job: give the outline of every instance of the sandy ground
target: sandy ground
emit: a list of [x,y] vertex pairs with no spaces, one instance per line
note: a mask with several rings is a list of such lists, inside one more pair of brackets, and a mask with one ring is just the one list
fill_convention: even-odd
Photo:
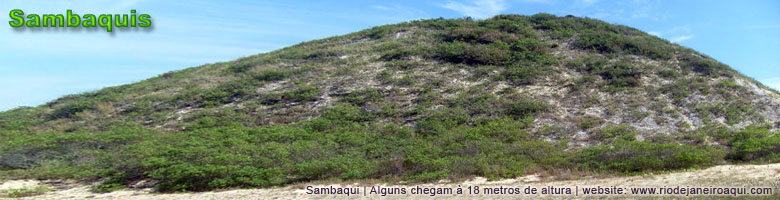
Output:
[[[603,178],[585,178],[576,180],[556,181],[544,181],[537,176],[531,176],[495,181],[488,181],[483,178],[476,178],[465,182],[410,185],[377,185],[350,183],[328,185],[320,184],[311,185],[314,188],[329,187],[338,188],[355,188],[360,193],[356,195],[334,194],[307,194],[314,190],[307,190],[308,185],[304,184],[272,189],[242,189],[195,193],[181,193],[165,194],[155,193],[150,189],[127,189],[108,193],[98,194],[89,192],[90,187],[88,184],[69,181],[50,181],[20,180],[6,181],[0,185],[0,190],[47,185],[54,190],[41,195],[21,199],[147,199],[151,200],[176,199],[281,199],[541,199],[605,199],[656,199],[661,197],[669,199],[688,198],[694,197],[710,199],[733,198],[733,195],[671,195],[634,195],[630,194],[590,195],[583,194],[583,189],[601,186],[603,188],[623,188],[625,193],[631,193],[631,188],[671,188],[667,189],[699,187],[706,188],[715,187],[719,188],[730,187],[737,188],[731,190],[738,192],[740,188],[748,194],[736,196],[741,199],[780,199],[778,188],[780,184],[780,164],[769,165],[724,165],[701,170],[650,175]],[[405,189],[406,194],[392,194],[384,196],[370,193],[372,187]],[[418,188],[450,188],[454,194],[420,194]],[[507,193],[521,192],[517,194],[485,194],[487,188],[495,190],[499,188],[513,188],[503,192]],[[565,192],[568,188],[573,194],[541,194],[542,189],[558,188],[550,191]],[[770,195],[759,195],[749,194],[755,188],[768,188]],[[469,194],[469,191],[474,191],[475,185],[481,194]],[[534,188],[537,190],[537,194],[525,194]],[[457,194],[458,188],[462,189],[462,194]],[[411,194],[413,188],[419,194]]]

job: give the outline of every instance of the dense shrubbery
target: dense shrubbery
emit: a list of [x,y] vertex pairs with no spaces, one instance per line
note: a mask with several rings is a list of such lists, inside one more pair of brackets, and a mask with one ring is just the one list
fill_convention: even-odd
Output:
[[379,101],[383,98],[384,94],[383,95],[384,92],[378,89],[366,89],[364,90],[354,90],[352,91],[342,98],[343,101],[354,105],[361,106],[365,105],[366,103]]
[[660,170],[667,170],[680,169],[709,166],[722,161],[725,154],[722,150],[714,149],[710,147],[695,146],[689,145],[679,145],[672,143],[661,144],[649,142],[637,141],[632,141],[619,139],[610,144],[597,146],[585,149],[577,154],[577,159],[581,165],[588,169],[623,172],[627,173]]
[[394,25],[384,25],[386,26],[381,26],[370,28],[372,29],[364,30],[362,33],[367,37],[373,39],[380,39],[388,36],[395,33],[399,30],[399,27]]
[[681,69],[688,70],[706,75],[715,77],[720,76],[729,76],[733,73],[731,69],[726,65],[718,62],[707,57],[696,53],[690,50],[687,51],[680,59],[679,57]]
[[292,75],[294,73],[291,71],[286,71],[275,69],[269,69],[253,75],[253,79],[260,81],[276,81],[281,80],[288,77]]
[[[483,27],[488,27],[492,29],[497,29],[511,33],[519,33],[520,38],[534,38],[538,33],[534,33],[526,27],[532,27],[545,33],[556,39],[565,39],[578,35],[573,46],[588,50],[593,50],[601,53],[614,54],[624,53],[643,56],[647,56],[654,59],[669,59],[673,57],[671,45],[661,39],[645,34],[638,30],[629,27],[617,25],[613,25],[600,21],[586,18],[566,17],[558,17],[554,15],[541,13],[529,17],[513,15],[500,15],[488,20],[482,21],[479,24]],[[484,31],[480,32],[479,29],[470,28],[468,29],[462,29],[452,34],[456,37],[449,37],[450,40],[473,41],[477,40],[480,34],[487,35]]]
[[492,65],[503,65],[508,62],[512,55],[512,53],[509,48],[505,43],[477,44],[471,44],[460,41],[456,41],[454,42],[445,42],[440,45],[439,53],[440,59],[450,62],[457,63]]
[[55,107],[53,112],[49,115],[49,119],[52,120],[63,118],[67,118],[71,117],[80,112],[89,110],[94,109],[94,102],[89,100],[77,100]]
[[391,43],[386,43],[379,46],[376,50],[382,53],[381,54],[380,59],[386,61],[391,61],[396,60],[407,59],[411,56],[420,56],[425,55],[424,51],[420,49],[417,45],[409,44],[405,44],[398,42],[389,42]]
[[758,128],[752,127],[745,130],[738,132],[731,140],[732,151],[730,153],[728,158],[741,161],[766,161],[775,162],[780,160],[780,134],[770,132],[765,128]]
[[533,117],[536,114],[545,111],[549,109],[549,105],[545,103],[533,100],[527,99],[520,99],[508,105],[506,115],[513,116],[519,118]]
[[[168,134],[152,134],[148,130],[133,128],[119,128],[115,131],[95,134],[77,133],[67,135],[51,134],[34,137],[19,137],[2,142],[2,168],[29,169],[32,176],[54,178],[86,178],[102,176],[114,177],[106,187],[141,177],[159,179],[158,189],[165,191],[202,190],[230,187],[265,187],[301,181],[331,179],[394,178],[416,181],[432,181],[444,178],[477,175],[492,177],[514,177],[536,167],[554,167],[563,149],[551,143],[528,140],[529,134],[524,130],[528,122],[509,119],[486,119],[469,126],[459,122],[431,126],[438,130],[436,135],[416,135],[402,128],[376,130],[384,134],[369,133],[365,123],[372,116],[359,108],[345,103],[325,111],[323,117],[290,125],[281,125],[258,128],[248,128],[236,123],[230,123],[217,126],[192,126],[186,131]],[[450,114],[433,114],[430,122],[439,122],[443,119],[458,119]]]
[[632,141],[636,139],[636,131],[625,125],[620,125],[616,126],[608,126],[601,129],[593,132],[592,139],[599,141],[613,142],[619,140]]
[[228,82],[217,87],[203,92],[203,96],[200,98],[205,106],[216,106],[222,104],[229,103],[233,101],[237,98],[245,96],[253,92],[253,86],[258,85],[255,82],[247,80],[238,80],[234,81]]
[[[544,110],[546,106],[530,100],[521,100],[507,108],[508,113],[525,119],[470,117],[469,111],[456,108],[440,110],[419,121],[418,126],[412,129],[372,121],[372,114],[352,104],[341,104],[323,112],[322,117],[289,125],[277,125],[253,128],[216,116],[200,118],[182,132],[160,134],[137,125],[119,123],[107,132],[62,134],[48,133],[33,136],[17,134],[0,141],[0,168],[8,169],[2,174],[43,178],[80,178],[111,177],[102,187],[110,189],[139,178],[152,178],[160,181],[156,187],[162,191],[205,190],[230,187],[266,187],[313,180],[343,180],[373,178],[393,180],[428,181],[477,175],[494,178],[519,176],[531,170],[540,170],[578,167],[582,170],[627,173],[709,166],[723,161],[725,152],[711,147],[633,141],[633,132],[626,127],[618,126],[601,129],[599,133],[608,143],[584,149],[578,152],[565,151],[566,145],[536,139],[526,130],[534,113]],[[733,147],[727,158],[742,161],[777,159],[780,148],[780,138],[763,129],[750,129],[734,135],[725,133],[718,136]],[[360,91],[361,94],[375,91]]]
[[319,89],[313,86],[306,85],[302,85],[291,91],[283,93],[281,96],[282,100],[289,101],[297,102],[300,101],[310,101],[315,100],[319,97],[320,93]]
[[228,66],[228,71],[232,72],[233,73],[243,73],[248,71],[254,67],[254,65],[246,63],[238,63],[229,67]]
[[625,88],[629,88],[639,86],[643,70],[635,66],[635,64],[624,60],[620,60],[611,64],[606,58],[596,56],[584,57],[586,58],[571,61],[566,64],[568,68],[573,68],[588,74],[601,76],[605,80],[607,81],[607,86],[613,90],[621,90]]
[[600,31],[582,31],[582,32],[578,39],[574,42],[574,46],[587,50],[592,50],[601,53],[611,54],[614,53],[625,53],[642,56],[646,56],[655,59],[662,59],[667,60],[673,57],[673,52],[671,46],[662,40],[651,36],[630,36],[612,32]]
[[531,84],[542,74],[550,73],[550,65],[556,64],[557,60],[549,54],[550,44],[538,39],[538,32],[523,24],[528,22],[524,17],[514,18],[510,16],[503,17],[479,22],[467,21],[460,21],[459,26],[453,26],[440,36],[443,41],[438,46],[432,58],[448,62],[480,66],[486,65],[503,67],[501,78],[517,85]]

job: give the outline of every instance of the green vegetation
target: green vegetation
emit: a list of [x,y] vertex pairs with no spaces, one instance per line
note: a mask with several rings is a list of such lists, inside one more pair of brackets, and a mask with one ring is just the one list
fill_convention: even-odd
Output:
[[636,132],[628,126],[624,125],[619,125],[617,126],[609,126],[602,128],[599,130],[594,132],[594,139],[602,141],[612,142],[618,140],[630,141],[634,141],[636,136]]
[[580,154],[579,152],[577,161],[584,167],[599,170],[614,171],[628,173],[661,170],[681,169],[703,167],[712,165],[723,161],[724,151],[705,146],[679,145],[672,143],[663,143],[661,144],[649,142],[631,141],[619,139],[608,145],[602,145],[584,149]]
[[72,117],[76,114],[83,111],[90,110],[94,108],[94,104],[92,101],[84,100],[76,100],[78,101],[73,101],[69,103],[55,107],[55,110],[49,115],[49,119],[52,120],[63,118],[67,118]]
[[680,58],[681,63],[680,66],[682,66],[684,70],[687,70],[703,74],[708,76],[712,76],[716,77],[721,76],[731,76],[733,70],[726,65],[713,60],[708,57],[692,52],[692,50],[688,50],[689,52]]
[[[140,179],[155,179],[159,191],[198,191],[237,187],[270,187],[312,181],[376,179],[388,181],[428,182],[474,176],[509,179],[531,173],[571,170],[599,173],[626,174],[705,167],[721,163],[776,162],[780,157],[780,135],[768,131],[780,127],[779,123],[737,131],[734,125],[772,123],[756,113],[771,113],[757,100],[764,97],[742,88],[738,73],[707,57],[629,27],[614,25],[592,19],[539,14],[531,16],[501,15],[486,20],[458,19],[431,19],[377,27],[347,35],[307,42],[264,54],[172,72],[140,82],[62,98],[35,108],[20,108],[0,113],[0,178],[21,178],[102,180],[94,192],[112,192]],[[680,133],[644,133],[627,124],[614,124],[614,120],[632,123],[651,118],[659,125],[673,122]],[[582,131],[588,136],[584,141],[571,135]]]
[[526,99],[521,99],[517,101],[508,105],[507,115],[516,117],[521,118],[531,117],[538,113],[548,110],[549,106],[544,103],[532,100]]
[[600,56],[590,56],[581,59],[573,60],[565,64],[567,67],[575,69],[587,75],[599,76],[606,81],[606,88],[612,91],[621,91],[630,88],[636,87],[640,85],[640,79],[643,74],[643,69],[639,68],[635,64],[625,60],[619,60],[611,64],[609,60]]
[[752,127],[737,133],[731,140],[732,150],[728,158],[741,161],[756,161],[775,162],[780,161],[780,134],[770,132],[763,128]]
[[45,193],[51,190],[49,187],[45,186],[37,186],[33,188],[29,188],[9,189],[0,191],[2,194],[8,197],[15,198],[27,197],[40,195]]
[[590,50],[606,54],[614,54],[625,53],[642,56],[646,56],[655,59],[667,60],[673,58],[672,49],[669,45],[665,45],[665,41],[656,37],[647,35],[641,36],[633,36],[621,34],[615,32],[601,31],[596,31],[584,30],[579,37],[574,43],[575,46],[586,50]]
[[[534,139],[526,129],[531,121],[508,118],[493,118],[471,119],[459,109],[439,111],[420,121],[416,130],[372,121],[374,116],[362,109],[351,104],[341,104],[325,111],[321,117],[288,125],[277,125],[253,128],[236,123],[199,127],[176,133],[162,134],[131,124],[118,124],[111,132],[59,134],[17,135],[1,142],[4,168],[16,169],[4,172],[11,176],[30,176],[44,178],[92,178],[109,176],[114,181],[97,187],[95,191],[109,191],[121,188],[123,182],[145,177],[159,180],[158,189],[162,191],[197,191],[231,187],[266,187],[313,180],[346,180],[371,178],[391,180],[427,181],[476,175],[494,178],[508,178],[522,175],[526,172],[550,169],[578,167],[584,170],[624,173],[679,169],[710,166],[728,159],[742,161],[756,161],[777,160],[780,147],[780,137],[771,134],[765,129],[752,129],[741,132],[733,137],[731,153],[726,156],[724,151],[714,147],[633,141],[634,132],[625,126],[608,127],[599,131],[600,137],[613,142],[583,149],[578,152],[565,151],[565,144]],[[507,112],[527,118],[544,109],[541,104],[526,100],[509,106]]]

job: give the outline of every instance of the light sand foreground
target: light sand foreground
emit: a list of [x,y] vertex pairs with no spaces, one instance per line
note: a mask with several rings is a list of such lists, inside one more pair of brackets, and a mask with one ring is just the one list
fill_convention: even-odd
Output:
[[[54,190],[38,196],[26,197],[22,199],[167,199],[229,199],[233,200],[244,199],[541,199],[588,199],[592,198],[625,199],[677,199],[681,198],[712,199],[734,198],[741,199],[780,199],[778,188],[780,184],[780,164],[771,164],[767,165],[726,165],[700,170],[651,175],[604,178],[585,178],[576,180],[556,181],[542,181],[537,175],[497,181],[487,181],[483,177],[464,182],[410,185],[377,185],[348,183],[328,185],[316,184],[312,187],[357,188],[359,195],[331,194],[310,194],[306,184],[270,189],[241,189],[209,192],[164,194],[154,193],[149,189],[127,189],[109,193],[99,194],[89,192],[90,186],[86,184],[66,181],[47,181],[23,180],[6,181],[0,185],[0,190],[34,187],[38,185],[47,185]],[[680,195],[633,195],[629,194],[591,195],[583,194],[583,188],[599,187],[606,188],[623,188],[625,193],[632,193],[631,188],[670,188],[663,190],[672,191],[693,187],[708,188],[717,188],[732,187],[734,191],[744,190],[747,194],[735,196],[731,195]],[[451,188],[454,194],[438,194],[434,196],[427,194],[410,194],[418,187],[423,188]],[[379,194],[366,194],[371,191],[372,186],[376,187],[405,189],[405,194],[394,194],[383,196]],[[570,189],[573,194],[541,194],[543,189],[548,189],[552,186],[560,193]],[[503,190],[505,194],[485,194],[487,188],[500,193],[501,188],[512,188]],[[765,187],[762,192],[772,192],[767,195],[755,195],[749,194]],[[474,192],[474,186],[478,186],[480,194],[469,194],[469,185]],[[537,188],[537,194],[525,194],[527,188]],[[455,194],[459,187],[464,194]],[[519,191],[521,194],[508,194]]]

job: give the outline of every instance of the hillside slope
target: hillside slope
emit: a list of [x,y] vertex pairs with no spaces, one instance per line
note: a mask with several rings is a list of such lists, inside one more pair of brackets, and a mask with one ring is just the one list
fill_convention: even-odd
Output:
[[[377,27],[355,33],[307,42],[264,54],[172,72],[139,82],[61,98],[38,107],[14,109],[0,114],[0,167],[9,176],[88,178],[113,177],[110,182],[121,185],[132,179],[150,178],[160,180],[162,190],[196,190],[240,186],[270,186],[310,180],[377,178],[423,181],[465,176],[512,177],[531,171],[570,168],[601,171],[636,172],[706,166],[723,162],[776,161],[780,140],[773,132],[780,127],[780,94],[706,56],[635,29],[591,19],[538,14],[532,16],[502,15],[486,20],[456,19],[431,19]],[[767,144],[758,150],[746,148],[756,143]]]

